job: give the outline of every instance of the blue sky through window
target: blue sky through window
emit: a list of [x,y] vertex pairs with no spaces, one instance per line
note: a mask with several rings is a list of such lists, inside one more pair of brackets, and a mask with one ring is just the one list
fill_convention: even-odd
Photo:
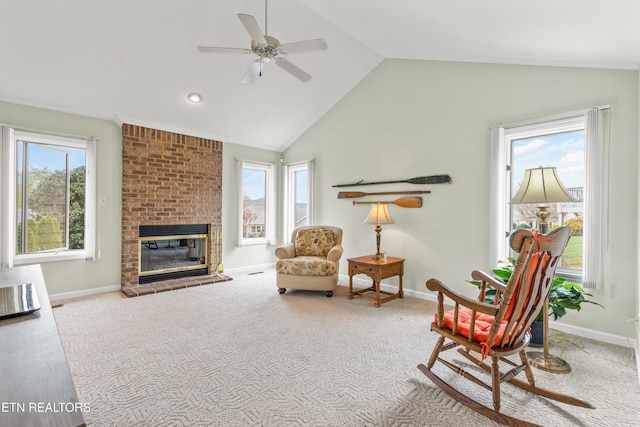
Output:
[[517,191],[523,179],[525,170],[541,166],[546,167],[556,167],[560,179],[566,188],[584,187],[585,183],[584,154],[584,131],[581,130],[514,140],[512,148],[513,193]]
[[[58,164],[59,162],[52,163],[51,150],[53,146],[30,143],[29,162],[30,169],[43,169],[47,168],[50,171],[63,170]],[[70,166],[71,170],[85,165],[85,150],[76,148],[58,146],[54,146],[56,151],[62,151],[68,153],[70,156]],[[23,141],[18,141],[18,161],[22,163],[22,147]]]
[[252,200],[256,200],[265,198],[266,192],[266,172],[261,170],[243,168],[243,188],[242,186],[243,196],[248,197]]
[[305,171],[300,171],[296,172],[295,177],[296,192],[295,195],[296,199],[296,203],[302,204],[306,204],[308,199],[307,196],[307,189],[308,173],[305,169]]

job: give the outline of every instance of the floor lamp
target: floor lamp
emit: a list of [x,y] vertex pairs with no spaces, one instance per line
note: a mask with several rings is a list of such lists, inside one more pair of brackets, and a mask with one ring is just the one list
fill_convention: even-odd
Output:
[[[548,210],[550,203],[572,202],[576,201],[561,183],[555,167],[541,167],[526,170],[521,186],[516,194],[511,200],[510,204],[538,204],[536,214],[538,221],[539,234],[548,234],[548,224],[547,220],[550,214]],[[549,354],[548,337],[548,300],[543,307],[543,352],[527,352],[531,365],[543,370],[556,373],[568,373],[571,369],[568,363],[559,357]]]

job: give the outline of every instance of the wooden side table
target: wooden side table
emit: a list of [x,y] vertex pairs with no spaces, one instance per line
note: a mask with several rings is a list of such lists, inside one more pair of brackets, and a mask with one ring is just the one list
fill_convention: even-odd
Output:
[[[349,289],[348,298],[353,299],[355,295],[375,300],[375,306],[380,307],[382,303],[398,298],[403,298],[402,280],[404,271],[404,258],[387,257],[387,261],[376,260],[369,256],[360,257],[348,259],[349,277]],[[353,292],[353,276],[357,274],[363,274],[368,276],[374,281],[371,287]],[[380,290],[380,282],[387,277],[399,276],[399,286],[397,294]],[[381,294],[387,296],[381,298]]]

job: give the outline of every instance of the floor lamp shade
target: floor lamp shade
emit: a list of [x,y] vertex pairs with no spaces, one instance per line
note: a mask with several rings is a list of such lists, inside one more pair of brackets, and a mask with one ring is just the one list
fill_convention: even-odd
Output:
[[393,224],[394,221],[389,212],[386,203],[373,203],[368,216],[363,223],[376,225],[376,242],[377,248],[376,255],[374,255],[374,259],[379,260],[381,259],[380,245],[380,241],[381,237],[380,233],[382,230],[380,225],[385,224]]
[[548,226],[547,219],[549,215],[547,203],[554,203],[571,202],[576,201],[572,195],[568,192],[561,182],[559,178],[555,167],[541,167],[526,170],[521,186],[516,194],[510,201],[511,204],[538,204],[536,215],[538,218],[538,226],[540,233],[545,234],[548,232]]
[[552,203],[571,202],[576,201],[575,199],[562,184],[559,178],[555,167],[538,167],[540,168],[526,169],[524,177],[521,186],[510,202],[512,204],[538,203]]

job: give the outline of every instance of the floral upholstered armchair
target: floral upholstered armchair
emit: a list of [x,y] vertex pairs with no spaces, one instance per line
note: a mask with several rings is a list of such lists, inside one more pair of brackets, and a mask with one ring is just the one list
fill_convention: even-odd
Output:
[[276,264],[276,278],[278,290],[281,294],[285,293],[287,288],[292,289],[325,291],[326,297],[331,297],[337,286],[339,267],[339,261],[343,253],[342,240],[342,229],[331,226],[303,226],[292,231],[291,242],[276,248],[275,253],[279,259]]

